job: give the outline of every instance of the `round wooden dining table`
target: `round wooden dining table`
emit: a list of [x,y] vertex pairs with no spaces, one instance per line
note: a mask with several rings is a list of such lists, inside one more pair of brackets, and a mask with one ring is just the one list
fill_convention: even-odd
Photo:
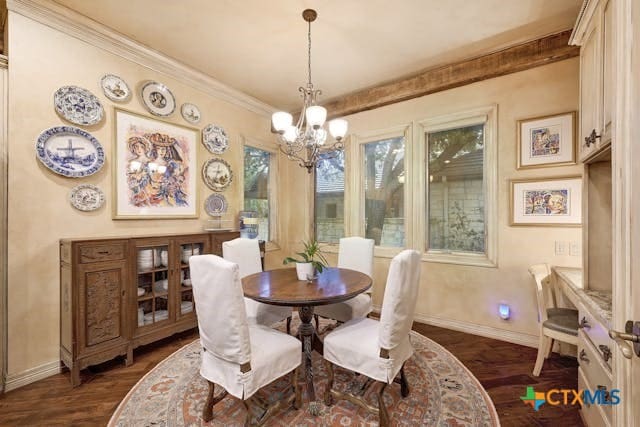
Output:
[[[264,303],[275,305],[297,307],[301,321],[298,334],[302,342],[302,347],[304,354],[306,383],[309,400],[312,405],[316,402],[315,391],[313,383],[313,371],[311,361],[311,354],[313,350],[323,354],[323,345],[312,322],[314,311],[314,306],[332,304],[350,299],[370,288],[373,280],[367,275],[354,270],[339,268],[326,268],[311,281],[297,279],[296,269],[281,269],[265,271],[244,277],[242,283],[245,297]],[[314,406],[310,405],[312,412]]]

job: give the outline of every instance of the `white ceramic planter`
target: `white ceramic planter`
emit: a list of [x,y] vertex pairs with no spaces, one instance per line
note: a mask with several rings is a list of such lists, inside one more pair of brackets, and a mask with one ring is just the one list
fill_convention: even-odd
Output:
[[315,274],[314,275],[315,272],[314,267],[312,263],[296,263],[296,268],[298,279],[299,280],[309,280],[313,278]]

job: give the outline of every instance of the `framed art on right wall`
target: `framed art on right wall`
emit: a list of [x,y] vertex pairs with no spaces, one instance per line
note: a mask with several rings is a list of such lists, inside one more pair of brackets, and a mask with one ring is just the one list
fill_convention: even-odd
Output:
[[518,139],[517,144],[517,169],[523,169],[556,166],[572,165],[576,163],[576,111],[553,115],[521,120],[517,122]]
[[511,180],[510,205],[510,225],[515,226],[580,226],[582,222],[582,177],[576,176],[574,177],[563,177],[542,179],[516,180]]

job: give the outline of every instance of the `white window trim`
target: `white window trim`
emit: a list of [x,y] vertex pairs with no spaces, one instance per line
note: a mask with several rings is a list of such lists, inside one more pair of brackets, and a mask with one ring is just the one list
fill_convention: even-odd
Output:
[[245,146],[251,147],[266,151],[270,153],[269,178],[269,236],[270,240],[265,243],[265,251],[271,251],[279,250],[280,246],[277,241],[281,235],[280,225],[278,219],[278,206],[280,202],[279,198],[280,194],[277,190],[279,188],[278,181],[280,156],[278,148],[276,144],[240,135],[241,143],[242,173],[239,173],[239,183],[241,198],[241,205],[244,210],[244,158]]
[[[345,217],[348,221],[345,225],[345,236],[353,235],[364,236],[366,231],[364,226],[365,210],[364,174],[363,170],[364,152],[364,144],[392,138],[403,137],[405,145],[405,154],[404,158],[405,166],[404,200],[405,224],[405,247],[391,247],[375,246],[374,253],[375,257],[392,258],[406,248],[415,247],[414,235],[415,223],[408,218],[408,213],[413,212],[413,201],[411,189],[413,185],[412,172],[413,165],[411,160],[414,156],[414,145],[412,141],[412,135],[413,129],[410,123],[365,133],[350,135],[349,159],[348,180],[346,176],[344,181],[349,183],[348,188],[354,192],[345,193],[345,199],[350,201],[349,205],[345,204]],[[345,169],[347,166],[347,159],[345,159]]]
[[[498,217],[498,137],[497,118],[498,106],[494,104],[465,111],[422,120],[416,123],[416,132],[418,136],[414,157],[413,178],[415,183],[414,194],[426,195],[423,197],[416,197],[414,204],[414,222],[419,230],[423,230],[415,236],[417,245],[423,253],[422,260],[432,262],[488,267],[497,267]],[[483,185],[485,196],[485,254],[427,250],[428,235],[429,229],[427,222],[428,214],[428,183],[425,177],[429,175],[428,166],[428,156],[426,144],[426,133],[467,126],[485,123],[484,137],[485,139]]]

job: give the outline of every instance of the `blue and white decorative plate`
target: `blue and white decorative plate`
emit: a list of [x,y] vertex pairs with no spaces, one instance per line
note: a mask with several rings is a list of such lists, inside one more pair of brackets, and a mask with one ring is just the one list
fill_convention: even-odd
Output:
[[222,127],[213,124],[209,124],[203,129],[202,134],[202,141],[205,146],[211,153],[216,154],[221,154],[225,152],[228,148],[229,144],[227,135],[225,131]]
[[184,119],[190,123],[195,124],[199,122],[201,118],[201,113],[198,107],[191,103],[184,103],[181,107],[181,113]]
[[219,194],[212,194],[205,200],[205,211],[211,216],[219,216],[226,212],[228,207],[226,199],[223,195]]
[[54,93],[54,103],[57,113],[67,120],[75,124],[87,126],[96,124],[100,122],[104,115],[103,107],[97,97],[87,90],[76,86],[63,86]]
[[124,80],[117,76],[112,74],[107,74],[102,77],[100,82],[103,92],[107,98],[113,101],[120,102],[126,101],[130,98],[131,92],[130,88]]
[[144,105],[148,110],[152,114],[165,117],[170,115],[174,112],[176,104],[175,98],[170,90],[164,85],[160,83],[152,81],[148,81],[142,85],[140,94]]
[[71,126],[56,126],[43,131],[37,139],[36,152],[38,159],[49,169],[63,176],[75,178],[88,176],[97,172],[104,165],[105,157],[103,148],[96,138],[84,130]]
[[73,207],[82,211],[93,211],[99,209],[104,204],[105,198],[104,194],[100,188],[90,184],[81,184],[72,189],[70,196],[70,201]]

